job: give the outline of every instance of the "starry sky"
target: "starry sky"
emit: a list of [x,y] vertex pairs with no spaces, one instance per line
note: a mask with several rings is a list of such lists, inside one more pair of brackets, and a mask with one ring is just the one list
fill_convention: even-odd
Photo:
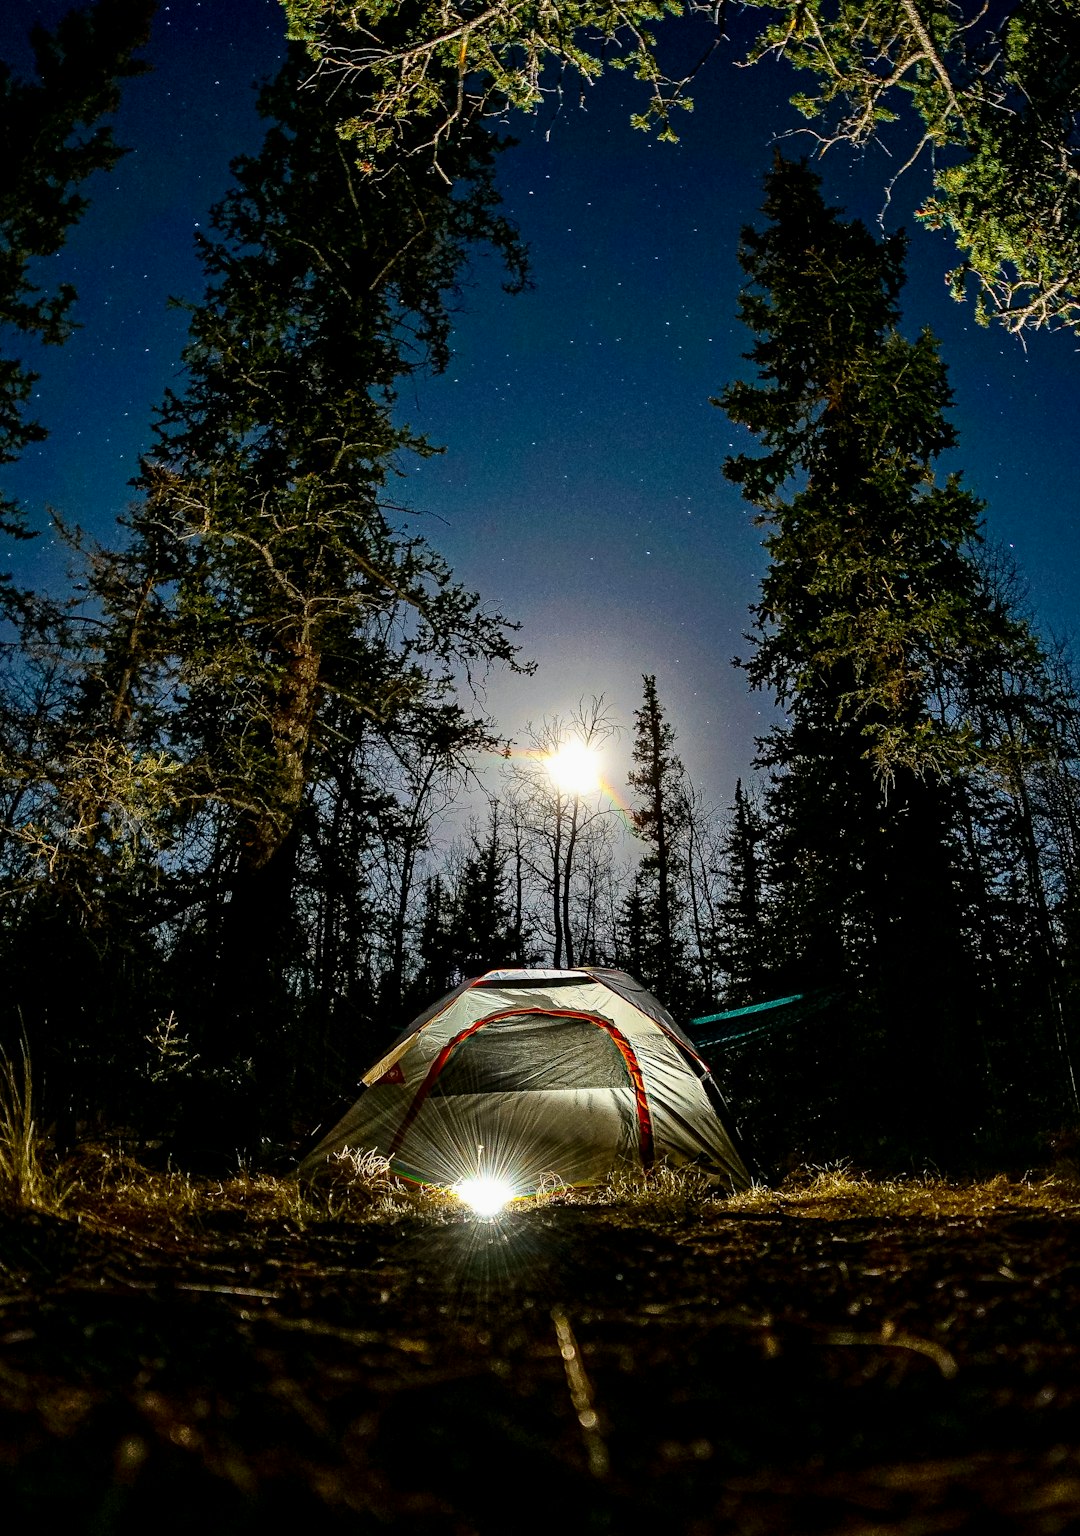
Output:
[[[633,81],[619,76],[511,126],[520,143],[502,157],[505,205],[531,248],[534,288],[515,298],[502,293],[495,262],[480,260],[461,295],[454,359],[445,376],[411,386],[400,407],[411,423],[445,446],[443,456],[412,468],[404,493],[417,527],[447,557],[462,582],[521,623],[523,652],[539,664],[534,678],[493,677],[486,702],[507,734],[602,694],[627,728],[641,697],[641,673],[654,673],[691,776],[720,803],[747,772],[755,738],[773,718],[769,701],[750,692],[730,658],[746,652],[747,611],[764,564],[750,509],[721,477],[725,455],[744,444],[709,399],[742,370],[749,336],[736,320],[739,227],[755,218],[777,137],[798,126],[785,100],[793,85],[782,65],[739,70],[729,47],[717,49],[693,91],[695,110],[678,116],[678,146],[660,144],[628,125],[640,103]],[[168,296],[198,299],[203,286],[191,236],[227,185],[229,160],[260,138],[253,83],[272,74],[285,44],[278,0],[172,0],[160,5],[148,56],[154,72],[127,84],[116,136],[133,152],[90,185],[91,211],[54,264],[79,290],[79,331],[64,348],[43,350],[34,409],[52,435],[5,476],[44,533],[2,559],[27,583],[57,587],[64,579],[64,553],[48,531],[48,507],[108,540],[147,442],[153,407],[177,380],[186,324]],[[1080,422],[1080,357],[1069,335],[1033,335],[1025,349],[1001,330],[976,326],[971,309],[948,298],[942,274],[953,263],[946,239],[916,230],[911,212],[927,188],[917,172],[900,184],[887,216],[912,232],[903,310],[909,332],[929,324],[941,341],[955,394],[960,447],[944,467],[964,470],[965,480],[987,502],[987,537],[1012,549],[1040,626],[1056,634],[1076,633],[1080,590],[1080,478],[1073,457]],[[837,149],[820,165],[827,197],[872,223],[897,158],[872,148],[861,157]],[[68,6],[53,0],[5,0],[0,8],[0,54],[18,67],[26,62],[25,33],[37,18],[51,25]],[[710,35],[704,22],[687,22],[670,33],[686,63],[702,54]],[[810,152],[807,139],[779,138],[785,153]]]

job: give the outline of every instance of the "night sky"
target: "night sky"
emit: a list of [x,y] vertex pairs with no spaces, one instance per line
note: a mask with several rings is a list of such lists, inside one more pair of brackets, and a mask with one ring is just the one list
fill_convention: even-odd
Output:
[[[502,294],[495,262],[481,261],[462,295],[454,361],[445,376],[410,389],[401,413],[448,452],[413,468],[402,489],[422,531],[487,603],[522,621],[523,650],[540,664],[534,679],[492,678],[487,703],[507,734],[600,693],[629,726],[644,672],[654,672],[690,772],[714,797],[727,802],[772,711],[729,663],[740,652],[763,559],[750,510],[720,473],[736,434],[708,398],[739,372],[750,335],[736,322],[738,228],[755,217],[776,136],[798,122],[785,104],[791,77],[775,64],[739,71],[723,45],[694,89],[696,111],[678,116],[679,146],[659,144],[628,125],[640,99],[631,80],[615,75],[590,91],[585,112],[574,101],[511,125],[521,143],[502,158],[504,197],[532,251],[534,290],[514,298]],[[177,377],[186,319],[165,304],[169,295],[198,299],[204,286],[190,237],[227,185],[230,157],[259,145],[253,83],[272,73],[283,49],[283,14],[276,0],[177,0],[160,6],[149,54],[155,72],[127,85],[116,136],[135,151],[89,186],[93,207],[54,265],[78,286],[80,333],[61,350],[42,351],[35,411],[52,434],[5,477],[42,529],[48,505],[107,540],[148,437],[153,407]],[[1075,337],[1033,335],[1025,348],[999,328],[984,330],[947,296],[942,274],[955,259],[947,240],[915,229],[912,214],[927,184],[914,172],[895,194],[888,224],[911,230],[905,328],[932,326],[950,369],[961,446],[949,463],[987,503],[987,536],[1013,549],[1044,630],[1076,631],[1080,566],[1080,486],[1073,463],[1080,416],[1080,365]],[[859,158],[837,148],[822,163],[827,198],[872,222],[894,161],[878,148]],[[23,38],[36,18],[51,25],[69,6],[49,0],[6,0],[0,10],[0,53],[18,66],[27,59]],[[28,583],[57,586],[64,558],[49,532],[0,559]],[[710,37],[704,21],[671,25],[671,40],[689,61]],[[809,140],[784,140],[785,152],[809,152]]]

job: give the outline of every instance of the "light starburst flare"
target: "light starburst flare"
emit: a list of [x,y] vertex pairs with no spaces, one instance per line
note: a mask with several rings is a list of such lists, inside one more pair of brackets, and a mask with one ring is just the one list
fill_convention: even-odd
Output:
[[495,1177],[482,1175],[461,1180],[455,1187],[455,1192],[461,1201],[478,1215],[488,1217],[497,1216],[515,1196],[516,1191],[509,1181]]

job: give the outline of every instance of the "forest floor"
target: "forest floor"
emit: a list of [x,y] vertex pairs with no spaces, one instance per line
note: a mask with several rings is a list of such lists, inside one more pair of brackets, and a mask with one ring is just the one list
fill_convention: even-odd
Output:
[[0,1220],[0,1508],[12,1533],[34,1526],[85,1533],[260,1533],[294,1520],[302,1530],[500,1536],[555,1527],[558,1532],[761,1533],[1060,1533],[1080,1530],[1080,1181],[1067,1176],[961,1185],[936,1181],[878,1184],[844,1174],[818,1174],[726,1202],[692,1180],[555,1197],[482,1221],[442,1196],[401,1193],[385,1178],[312,1202],[290,1183],[246,1175],[223,1184],[143,1171],[126,1157],[86,1152],[65,1198],[52,1210],[9,1202]]

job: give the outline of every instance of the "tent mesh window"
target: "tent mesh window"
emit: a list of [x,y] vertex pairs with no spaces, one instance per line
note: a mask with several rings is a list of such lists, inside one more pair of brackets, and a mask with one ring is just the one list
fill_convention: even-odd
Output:
[[457,1045],[432,1087],[432,1096],[560,1089],[625,1088],[628,1083],[628,1070],[617,1045],[600,1023],[583,1017],[562,1017],[528,1013],[492,1021]]

